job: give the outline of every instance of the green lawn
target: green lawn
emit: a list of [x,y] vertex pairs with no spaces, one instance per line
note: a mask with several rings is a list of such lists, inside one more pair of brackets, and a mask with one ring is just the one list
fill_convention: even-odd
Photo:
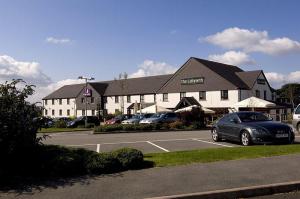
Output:
[[88,131],[93,129],[89,128],[56,128],[52,127],[54,128],[43,128],[37,132],[40,133],[52,133],[65,132],[80,131]]
[[223,148],[205,149],[199,150],[185,151],[175,152],[161,153],[145,154],[145,160],[152,161],[155,163],[155,166],[160,167],[166,166],[183,165],[193,163],[205,163],[210,162],[231,160],[244,159],[250,159],[255,158],[275,156],[291,154],[300,153],[300,144],[295,144],[291,145],[277,145],[257,146],[243,147]]

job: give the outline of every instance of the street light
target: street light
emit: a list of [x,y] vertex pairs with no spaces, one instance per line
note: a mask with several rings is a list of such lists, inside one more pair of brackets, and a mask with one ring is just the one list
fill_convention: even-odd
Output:
[[[85,93],[87,90],[87,85],[88,81],[93,80],[95,79],[93,77],[87,78],[89,77],[79,76],[78,79],[84,79],[85,81]],[[84,94],[85,98],[85,128],[87,128],[87,96],[88,95]]]

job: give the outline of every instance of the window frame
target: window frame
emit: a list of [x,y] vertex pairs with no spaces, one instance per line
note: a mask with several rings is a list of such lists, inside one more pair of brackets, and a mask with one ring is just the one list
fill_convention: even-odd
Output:
[[180,92],[180,100],[184,97],[186,97],[186,92]]
[[113,97],[115,98],[115,102],[116,104],[119,103],[119,96],[117,96]]
[[168,93],[163,93],[163,102],[168,102]]
[[[199,101],[205,101],[206,99],[206,93],[208,92],[204,91],[199,91]],[[204,93],[204,97],[202,98],[200,98],[200,93]]]
[[[221,97],[220,95],[222,101],[229,100],[229,94],[228,90],[221,90],[220,93]],[[226,92],[226,96],[225,94]]]
[[127,95],[126,99],[127,103],[131,103],[131,95]]

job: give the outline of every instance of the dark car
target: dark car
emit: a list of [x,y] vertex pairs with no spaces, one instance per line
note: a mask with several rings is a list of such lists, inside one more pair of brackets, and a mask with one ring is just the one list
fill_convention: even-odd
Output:
[[67,123],[67,127],[70,128],[75,128],[79,126],[84,126],[85,124],[85,118],[87,117],[87,122],[88,124],[92,124],[96,126],[97,126],[101,123],[100,122],[97,116],[82,116],[74,120]]
[[106,121],[105,124],[119,124],[124,120],[130,119],[132,116],[130,115],[123,114],[125,115],[119,115],[111,119]]
[[171,123],[179,120],[179,119],[176,114],[177,113],[169,112],[167,113],[157,113],[153,115],[149,118],[142,119],[140,122],[142,124],[147,124],[164,123]]
[[268,117],[262,113],[256,112],[237,112],[235,113],[227,114],[219,120],[214,124],[211,132],[212,134],[212,139],[216,142],[222,139],[241,142],[242,145],[246,146],[255,143],[257,144],[262,143],[264,144],[278,142],[293,143],[295,138],[294,129],[285,124],[273,121]]

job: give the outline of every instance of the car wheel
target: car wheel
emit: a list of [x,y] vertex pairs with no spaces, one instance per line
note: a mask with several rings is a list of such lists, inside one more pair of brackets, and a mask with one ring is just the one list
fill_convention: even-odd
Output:
[[243,146],[247,146],[251,145],[251,138],[250,134],[246,131],[243,131],[241,135],[241,142]]
[[218,132],[216,128],[215,127],[212,131],[212,138],[214,142],[217,142],[221,140],[221,139]]

